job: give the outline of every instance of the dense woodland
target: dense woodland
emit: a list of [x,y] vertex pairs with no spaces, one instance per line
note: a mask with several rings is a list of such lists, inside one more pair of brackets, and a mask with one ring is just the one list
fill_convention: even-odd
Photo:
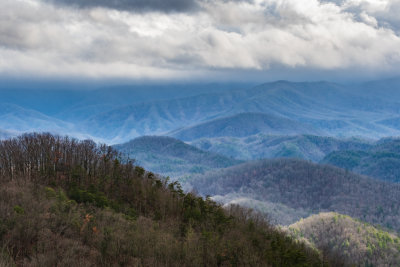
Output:
[[336,151],[329,154],[322,160],[322,162],[334,165],[358,173],[379,179],[391,182],[400,182],[400,139],[396,138],[385,138],[380,140],[373,146],[367,149],[348,149],[341,151]]
[[368,150],[373,144],[373,142],[358,138],[337,138],[324,136],[308,135],[284,135],[258,134],[242,138],[232,137],[202,138],[191,142],[191,145],[204,150],[239,159],[246,160],[252,160],[268,158],[299,158],[316,162],[320,161],[328,154],[332,152],[346,150]]
[[317,164],[302,160],[290,159],[275,159],[251,162],[215,171],[195,177],[190,181],[191,185],[204,195],[222,195],[237,194],[241,197],[250,197],[256,200],[282,204],[294,210],[304,209],[311,214],[327,211],[333,211],[348,215],[361,220],[396,230],[400,230],[400,185],[389,183],[353,173],[333,166]]
[[299,242],[295,241],[269,224],[262,216],[236,206],[224,209],[208,198],[204,199],[192,193],[184,193],[178,183],[170,183],[134,164],[133,160],[123,159],[115,150],[105,145],[97,145],[91,141],[83,141],[47,134],[27,134],[15,139],[0,141],[0,266],[161,266],[329,266],[329,259]]

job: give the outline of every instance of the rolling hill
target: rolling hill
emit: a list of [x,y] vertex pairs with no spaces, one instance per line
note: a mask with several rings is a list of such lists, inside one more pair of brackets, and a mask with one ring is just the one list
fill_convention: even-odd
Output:
[[242,138],[231,137],[203,138],[190,142],[190,144],[203,150],[218,153],[226,156],[244,160],[251,160],[267,158],[278,158],[283,157],[304,159],[318,162],[323,159],[326,155],[334,151],[349,150],[349,149],[360,150],[366,150],[372,146],[374,142],[358,138],[338,138],[309,135],[299,135],[287,136],[275,135],[260,134]]
[[174,178],[186,174],[203,173],[209,170],[219,168],[223,168],[241,163],[241,161],[230,158],[210,152],[204,151],[189,145],[179,140],[170,137],[158,136],[143,136],[135,139],[126,143],[114,146],[114,148],[131,158],[136,160],[136,164],[138,164],[153,172]]
[[334,165],[358,173],[370,176],[379,179],[392,182],[400,182],[400,139],[387,138],[381,140],[366,150],[348,150],[332,152],[325,157],[322,161],[324,163]]
[[400,261],[400,239],[398,235],[381,230],[370,225],[354,219],[349,216],[331,212],[329,213],[321,213],[307,218],[289,226],[288,229],[292,236],[300,240],[306,240],[315,247],[326,255],[331,255],[331,258],[337,258],[343,260],[335,266],[396,266]]
[[400,186],[384,182],[371,178],[352,173],[329,165],[321,165],[302,160],[288,159],[275,159],[250,162],[200,175],[186,181],[201,194],[215,196],[214,199],[227,204],[232,203],[240,203],[244,205],[254,204],[256,208],[270,214],[273,219],[282,224],[290,224],[307,215],[323,212],[333,211],[344,214],[372,223],[399,230],[400,226]]
[[245,137],[260,133],[288,135],[301,134],[309,134],[318,132],[312,126],[278,116],[259,113],[241,113],[236,115],[217,119],[190,127],[171,132],[170,135],[184,141],[190,141],[201,138],[228,137]]

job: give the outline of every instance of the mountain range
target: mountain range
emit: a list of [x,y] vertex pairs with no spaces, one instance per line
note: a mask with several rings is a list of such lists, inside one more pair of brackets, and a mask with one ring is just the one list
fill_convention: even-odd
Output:
[[[66,133],[77,136],[85,136],[111,144],[122,143],[143,135],[171,135],[178,137],[180,133],[183,138],[198,139],[203,137],[229,135],[236,137],[234,132],[246,117],[245,123],[250,129],[241,129],[240,137],[262,133],[279,135],[292,134],[314,134],[338,137],[360,136],[366,138],[376,138],[399,135],[400,96],[396,91],[400,86],[400,79],[394,79],[361,84],[343,85],[326,82],[293,82],[281,81],[268,83],[253,87],[248,84],[161,85],[137,85],[83,90],[17,89],[1,89],[2,97],[0,101],[2,105],[14,105],[14,110],[26,111],[30,114],[28,121],[15,120],[13,116],[2,109],[1,125],[7,126],[6,130],[15,131],[40,130],[55,132],[62,129]],[[222,130],[218,132],[189,134],[192,130],[210,126],[212,130]],[[230,130],[222,126],[228,121],[235,126]],[[257,124],[264,120],[259,129],[251,126]],[[279,119],[283,123],[277,125],[271,122]],[[269,117],[269,125],[261,116]],[[20,94],[25,96],[22,100]]]
[[277,116],[260,113],[240,113],[232,116],[216,119],[190,127],[179,129],[168,134],[181,140],[190,141],[202,138],[229,137],[247,137],[256,134],[262,133],[288,135],[294,135],[299,133],[310,134],[315,134],[319,132],[314,129],[312,125]]
[[[151,133],[159,135],[183,128],[192,127],[212,120],[250,112],[263,113],[269,116],[277,116],[310,125],[314,129],[331,136],[361,136],[373,138],[399,134],[399,129],[385,125],[382,121],[391,118],[396,117],[400,109],[400,99],[380,99],[372,95],[365,94],[345,86],[325,82],[315,83],[294,83],[279,81],[258,86],[248,89],[230,90],[219,93],[207,94],[176,99],[142,103],[122,107],[87,118],[86,124],[91,126],[93,135],[102,135],[116,140],[130,136],[137,136]],[[304,133],[299,130],[298,134]]]

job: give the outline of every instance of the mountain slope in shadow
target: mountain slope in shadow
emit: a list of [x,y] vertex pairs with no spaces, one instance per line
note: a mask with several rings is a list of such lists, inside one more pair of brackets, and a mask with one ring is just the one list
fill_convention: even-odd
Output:
[[[352,173],[333,166],[317,164],[302,160],[288,159],[275,159],[250,162],[200,175],[192,178],[188,183],[201,194],[217,196],[219,200],[225,203],[233,200],[232,195],[237,199],[244,198],[286,206],[289,210],[299,210],[309,214],[331,211],[342,213],[367,222],[377,224],[398,230],[400,229],[400,185],[389,183]],[[274,218],[279,223],[290,222],[290,218],[285,218],[284,222],[279,216]],[[292,222],[296,221],[297,217],[293,215]]]
[[145,136],[137,138],[126,143],[114,146],[114,148],[133,159],[135,159],[136,163],[151,171],[174,178],[186,174],[203,173],[208,170],[219,168],[223,168],[241,163],[242,161],[227,157],[214,153],[204,151],[189,145],[179,140],[170,137],[160,136]]

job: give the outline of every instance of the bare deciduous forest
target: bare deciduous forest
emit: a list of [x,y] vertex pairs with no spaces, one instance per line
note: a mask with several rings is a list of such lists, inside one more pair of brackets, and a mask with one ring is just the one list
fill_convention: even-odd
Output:
[[356,174],[333,166],[317,164],[297,159],[275,159],[251,162],[215,171],[195,177],[190,181],[192,186],[202,194],[221,195],[238,192],[243,196],[248,196],[258,200],[284,204],[293,209],[306,209],[312,214],[333,211],[348,215],[358,219],[392,229],[399,230],[400,210],[400,186],[395,184]]
[[169,183],[146,171],[129,160],[122,161],[120,155],[110,147],[103,145],[98,146],[93,141],[78,141],[74,139],[46,134],[28,134],[0,142],[1,191],[0,196],[0,266],[109,266],[113,265],[132,266],[327,266],[334,261],[325,258],[316,251],[293,239],[267,222],[261,215],[236,206],[224,209],[208,198],[204,199],[192,193],[184,193],[178,183]]

